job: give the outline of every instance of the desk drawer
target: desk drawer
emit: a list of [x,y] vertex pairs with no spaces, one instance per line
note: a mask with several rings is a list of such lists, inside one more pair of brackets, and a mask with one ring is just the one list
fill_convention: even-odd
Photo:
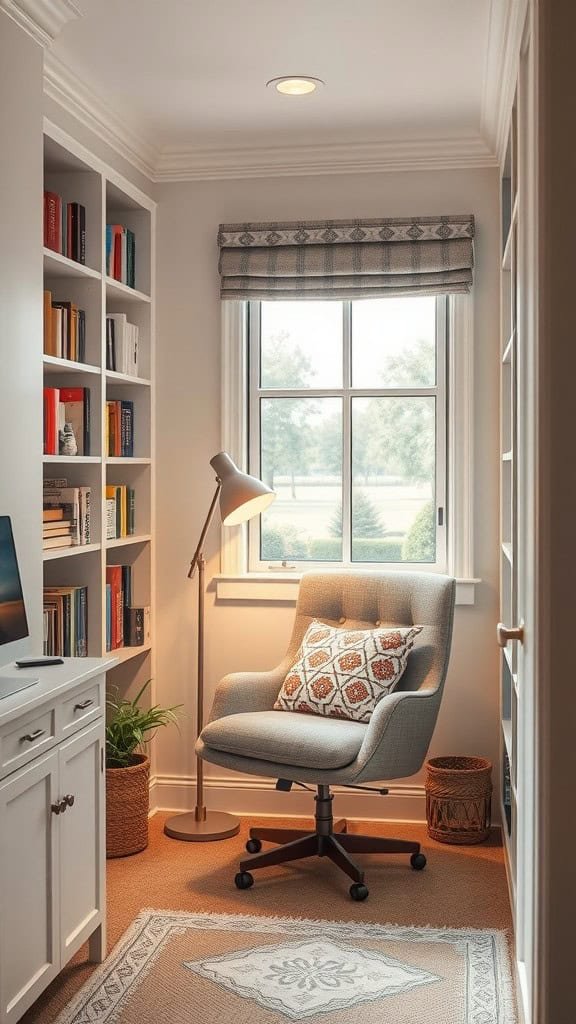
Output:
[[11,723],[0,736],[0,771],[2,775],[12,771],[34,758],[39,754],[53,745],[56,737],[56,722],[55,707],[51,706],[43,710],[38,710],[30,716],[24,716],[16,722]]
[[99,679],[80,689],[62,703],[61,708],[61,735],[64,737],[73,733],[94,719],[103,714],[104,704],[104,697],[103,680]]

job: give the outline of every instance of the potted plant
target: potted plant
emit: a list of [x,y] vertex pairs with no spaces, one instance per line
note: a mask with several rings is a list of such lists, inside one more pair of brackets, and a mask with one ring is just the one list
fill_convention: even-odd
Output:
[[158,705],[147,708],[141,707],[139,701],[150,683],[149,679],[132,701],[122,699],[117,692],[107,700],[106,751],[106,854],[109,858],[129,855],[143,850],[148,845],[149,777],[150,760],[143,749],[158,728],[177,721],[177,707],[163,708]]

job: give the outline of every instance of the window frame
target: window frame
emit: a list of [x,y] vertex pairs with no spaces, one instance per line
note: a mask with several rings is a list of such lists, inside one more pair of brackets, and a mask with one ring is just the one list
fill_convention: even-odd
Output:
[[[326,388],[266,388],[261,386],[261,301],[246,302],[248,359],[247,399],[248,417],[248,471],[257,477],[261,477],[261,402],[270,398],[337,398],[342,404],[342,530],[343,560],[291,560],[287,562],[273,562],[260,558],[261,517],[256,517],[248,523],[248,571],[255,573],[288,569],[302,572],[310,570],[415,570],[427,572],[447,572],[446,470],[447,466],[447,357],[448,313],[446,296],[437,296],[435,312],[435,347],[436,383],[431,387],[371,388],[354,387],[352,379],[352,346],[353,300],[338,300],[342,313],[342,386]],[[352,405],[355,398],[381,398],[404,398],[432,397],[435,402],[435,483],[434,487],[436,544],[436,562],[375,562],[352,560],[351,502],[353,485],[352,472]]]
[[[460,605],[474,605],[479,580],[474,573],[474,291],[448,296],[447,481],[447,522],[452,525],[448,532],[448,573],[457,579],[456,602]],[[248,430],[247,379],[248,369],[246,300],[221,300],[221,446],[244,471],[248,464]],[[284,569],[277,572],[254,573],[248,571],[247,526],[221,527],[220,572],[215,576],[216,596],[220,600],[265,603],[269,602],[295,604],[301,571]]]

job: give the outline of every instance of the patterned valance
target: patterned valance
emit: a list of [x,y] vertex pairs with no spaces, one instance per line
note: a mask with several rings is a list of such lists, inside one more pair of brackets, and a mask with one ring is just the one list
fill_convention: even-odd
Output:
[[289,299],[308,298],[337,299],[419,294],[444,294],[469,291],[472,284],[474,220],[472,215],[361,220],[278,223],[253,223],[220,225],[218,236],[222,299]]

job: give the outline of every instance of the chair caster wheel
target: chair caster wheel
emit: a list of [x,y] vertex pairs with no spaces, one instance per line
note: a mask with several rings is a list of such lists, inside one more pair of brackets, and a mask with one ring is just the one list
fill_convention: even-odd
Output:
[[236,874],[234,879],[236,887],[241,890],[249,889],[254,883],[254,879],[251,873],[245,871],[241,871]]
[[255,854],[260,852],[262,848],[262,843],[260,839],[254,838],[250,838],[247,842],[245,847],[247,852],[251,854]]
[[349,890],[351,898],[355,901],[363,901],[369,896],[369,891],[367,887],[362,883],[355,883],[351,885],[350,890]]
[[411,855],[410,861],[411,867],[415,870],[422,870],[426,866],[427,860],[424,854],[420,853],[416,853]]

